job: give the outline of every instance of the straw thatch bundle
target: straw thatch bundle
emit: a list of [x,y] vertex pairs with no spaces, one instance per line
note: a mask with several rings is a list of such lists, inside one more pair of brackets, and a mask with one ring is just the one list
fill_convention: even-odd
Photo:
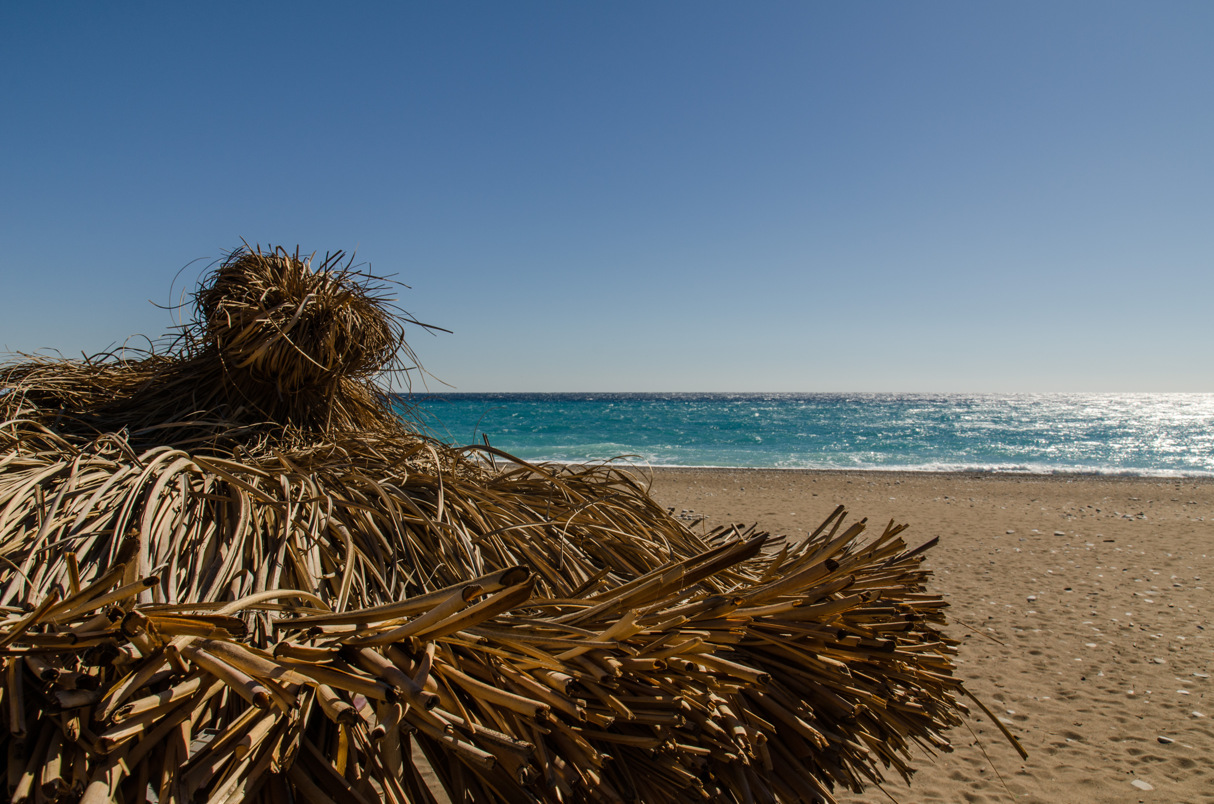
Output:
[[161,353],[80,361],[26,359],[3,368],[0,437],[0,728],[11,800],[160,801],[575,801],[829,801],[836,785],[857,791],[889,769],[908,777],[912,745],[948,751],[944,731],[962,721],[964,688],[952,671],[953,642],[939,631],[945,603],[926,590],[921,548],[909,551],[893,525],[868,541],[840,508],[806,538],[792,543],[734,525],[699,537],[655,503],[633,476],[614,467],[535,467],[487,447],[450,448],[407,427],[371,378],[407,351],[400,326],[375,280],[327,258],[316,270],[297,254],[243,248],[221,264],[196,293],[197,318]]
[[135,447],[165,445],[183,448],[256,451],[262,438],[278,443],[324,442],[324,434],[401,428],[389,395],[371,380],[380,374],[405,372],[416,366],[416,359],[404,338],[404,324],[420,324],[389,303],[387,283],[357,270],[341,251],[327,256],[319,266],[281,249],[266,253],[246,247],[233,253],[205,278],[194,296],[195,316],[158,351],[129,349],[80,361],[25,356],[23,361],[3,367],[3,383],[13,391],[0,401],[0,414],[44,423],[65,436],[88,437],[121,431]]

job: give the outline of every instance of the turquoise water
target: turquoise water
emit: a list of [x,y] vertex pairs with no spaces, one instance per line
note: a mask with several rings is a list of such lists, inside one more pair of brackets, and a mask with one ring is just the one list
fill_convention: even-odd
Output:
[[1068,472],[1162,476],[1214,476],[1214,394],[1040,394],[1006,395],[952,394],[501,394],[427,394],[402,401],[429,432],[453,444],[479,443],[487,435],[490,444],[528,460],[583,462],[626,456],[630,462],[659,466],[693,466],[1049,473]]

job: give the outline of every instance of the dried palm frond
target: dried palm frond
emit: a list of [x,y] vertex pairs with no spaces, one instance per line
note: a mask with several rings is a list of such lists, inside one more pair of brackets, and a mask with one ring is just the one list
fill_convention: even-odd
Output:
[[867,541],[839,508],[814,533],[794,543],[735,525],[700,537],[656,504],[636,477],[614,466],[534,466],[487,447],[452,448],[409,428],[370,379],[377,367],[390,366],[403,339],[366,281],[338,271],[318,278],[298,255],[244,250],[223,263],[198,293],[198,324],[169,352],[134,361],[27,361],[4,368],[0,454],[0,728],[14,801],[51,798],[181,801],[436,801],[829,801],[835,787],[858,790],[888,769],[909,777],[914,747],[948,751],[945,730],[962,722],[964,685],[953,673],[954,642],[940,632],[946,603],[927,590],[922,548],[909,550],[894,525]]

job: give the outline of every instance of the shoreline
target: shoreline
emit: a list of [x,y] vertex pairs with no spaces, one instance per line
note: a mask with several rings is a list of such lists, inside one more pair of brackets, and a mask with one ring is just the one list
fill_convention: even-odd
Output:
[[[847,506],[850,520],[867,517],[869,530],[893,521],[910,525],[904,536],[910,548],[939,537],[925,559],[933,574],[929,587],[950,602],[948,634],[960,643],[955,666],[968,685],[1019,738],[1031,756],[1023,762],[980,714],[949,734],[956,750],[934,758],[917,753],[912,785],[891,778],[882,786],[901,802],[1061,802],[1214,801],[1214,772],[1207,759],[1214,749],[1214,612],[1208,602],[1214,579],[1214,478],[828,470],[636,467],[635,475],[657,501],[697,531],[735,522],[797,539],[813,529],[839,504]],[[874,785],[861,795],[836,791],[841,804],[873,804],[890,800]]]
[[[668,471],[760,472],[818,474],[855,474],[859,475],[882,474],[919,476],[924,475],[1026,478],[1057,478],[1159,480],[1188,480],[1214,482],[1214,474],[1144,474],[1127,471],[1104,471],[1060,470],[1043,472],[997,469],[965,468],[961,469],[856,467],[841,468],[835,467],[794,467],[702,466],[618,463],[610,461],[597,462],[611,464],[631,469]],[[551,461],[546,463],[564,465],[595,465],[592,463]]]
[[1040,471],[988,468],[954,468],[868,467],[785,467],[696,465],[633,463],[612,459],[573,461],[517,458],[526,463],[538,466],[612,466],[631,471],[647,472],[651,470],[663,472],[671,471],[720,472],[761,472],[817,474],[842,474],[853,473],[859,475],[882,474],[919,476],[924,475],[1029,478],[1127,479],[1138,480],[1214,482],[1214,473],[1177,473],[1153,474],[1131,471],[1063,469]]

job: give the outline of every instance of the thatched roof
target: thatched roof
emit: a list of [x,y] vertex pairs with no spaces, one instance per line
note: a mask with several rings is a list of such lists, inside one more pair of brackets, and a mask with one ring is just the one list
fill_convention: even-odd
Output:
[[653,501],[637,477],[614,467],[535,467],[485,446],[450,448],[409,426],[374,379],[380,371],[415,363],[381,283],[331,256],[315,268],[295,252],[243,249],[231,254],[199,287],[195,319],[160,353],[79,361],[18,359],[0,369],[0,582],[3,724],[15,801],[39,789],[48,798],[195,800],[430,801],[440,793],[458,801],[813,801],[878,780],[884,767],[909,775],[912,744],[948,751],[945,730],[961,722],[965,690],[951,663],[956,644],[940,631],[946,603],[928,591],[922,549],[909,550],[894,525],[866,541],[840,508],[807,538],[786,541],[737,525],[698,536]]

